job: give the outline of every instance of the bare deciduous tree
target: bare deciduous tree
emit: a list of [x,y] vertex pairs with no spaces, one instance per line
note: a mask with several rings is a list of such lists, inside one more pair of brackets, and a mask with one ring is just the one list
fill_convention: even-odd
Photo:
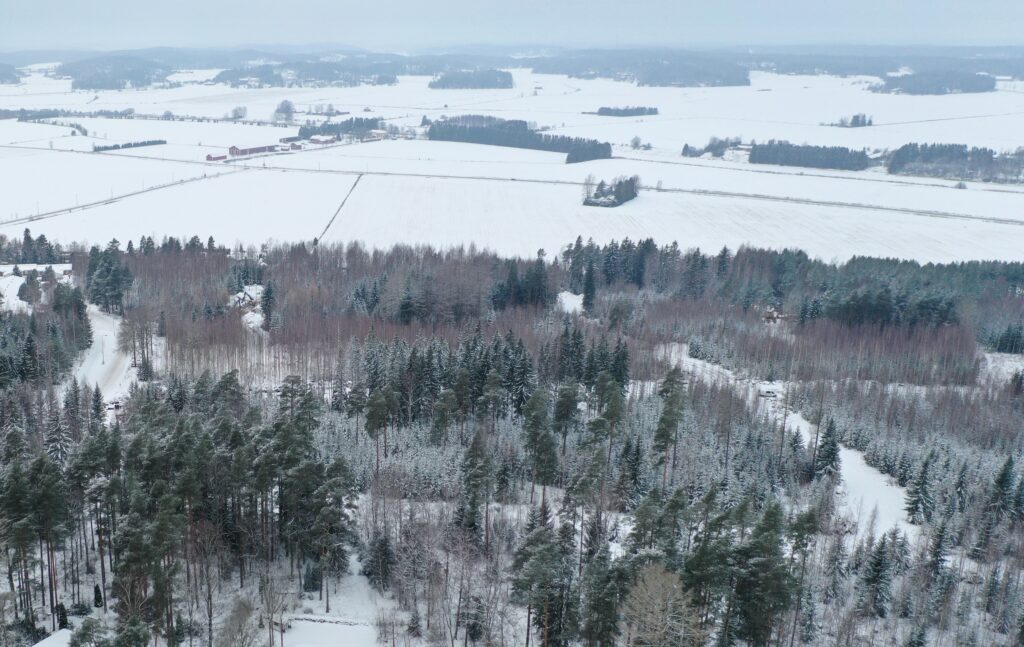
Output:
[[625,601],[623,610],[624,632],[628,645],[638,647],[695,647],[704,643],[705,637],[680,577],[676,574],[668,571],[659,563],[652,563],[642,570]]
[[220,647],[254,647],[257,643],[257,628],[253,622],[253,615],[254,609],[251,599],[240,597],[235,599],[231,609],[222,624],[219,632],[217,644]]

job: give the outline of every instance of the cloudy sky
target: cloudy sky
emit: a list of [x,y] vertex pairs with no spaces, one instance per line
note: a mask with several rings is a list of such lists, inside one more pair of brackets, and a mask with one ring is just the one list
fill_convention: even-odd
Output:
[[489,0],[215,0],[0,0],[0,50],[77,48],[110,49],[156,46],[223,46],[324,43],[403,51],[459,45],[668,46],[817,44],[1024,45],[1024,0],[727,0],[518,0],[503,2]]

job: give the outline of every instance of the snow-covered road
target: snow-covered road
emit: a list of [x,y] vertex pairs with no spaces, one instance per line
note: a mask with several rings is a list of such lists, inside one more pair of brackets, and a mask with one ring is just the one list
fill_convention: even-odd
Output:
[[[858,533],[866,533],[870,516],[875,515],[873,531],[876,535],[896,526],[912,540],[917,536],[919,528],[908,522],[904,508],[906,490],[894,483],[891,478],[867,464],[860,451],[840,446],[840,479],[837,491],[839,508],[847,518],[858,523]],[[679,365],[684,372],[702,381],[720,384],[730,384],[754,406],[785,423],[787,430],[797,430],[807,446],[815,440],[815,426],[798,412],[788,410],[785,404],[785,395],[788,383],[783,381],[765,382],[737,377],[734,372],[721,366],[688,356],[687,344],[668,344],[660,349],[662,355],[667,361]]]
[[109,402],[127,395],[130,385],[135,379],[135,373],[131,365],[131,358],[118,350],[118,333],[121,321],[120,317],[104,312],[96,305],[89,305],[87,312],[93,331],[93,345],[85,351],[75,368],[75,377],[80,385],[99,386],[105,401]]

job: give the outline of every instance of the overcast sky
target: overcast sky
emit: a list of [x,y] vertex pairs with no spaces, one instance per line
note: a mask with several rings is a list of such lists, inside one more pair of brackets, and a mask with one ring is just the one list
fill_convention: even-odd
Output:
[[158,46],[234,46],[258,44],[334,43],[380,50],[403,51],[459,45],[666,46],[816,44],[1024,45],[1024,0],[593,0],[358,0],[18,0],[0,0],[0,49],[113,49]]

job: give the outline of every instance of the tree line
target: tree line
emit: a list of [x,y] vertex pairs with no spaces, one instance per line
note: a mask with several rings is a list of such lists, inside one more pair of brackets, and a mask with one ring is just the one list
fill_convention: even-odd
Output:
[[473,70],[445,71],[428,83],[428,87],[432,89],[508,89],[514,86],[513,78],[510,72],[504,70],[490,69],[479,69]]
[[751,164],[773,164],[791,166],[848,170],[863,170],[869,167],[872,162],[865,151],[855,151],[844,147],[832,146],[795,145],[785,141],[772,140],[765,143],[751,145],[749,160]]
[[610,116],[625,117],[658,115],[658,108],[654,107],[633,106],[621,107],[608,107],[602,106],[597,111],[597,115],[602,116]]
[[594,140],[541,133],[530,128],[526,122],[493,118],[481,119],[475,116],[465,117],[432,122],[428,130],[428,138],[432,140],[474,143],[566,153],[566,163],[575,163],[598,159],[606,159],[611,157],[611,145]]

